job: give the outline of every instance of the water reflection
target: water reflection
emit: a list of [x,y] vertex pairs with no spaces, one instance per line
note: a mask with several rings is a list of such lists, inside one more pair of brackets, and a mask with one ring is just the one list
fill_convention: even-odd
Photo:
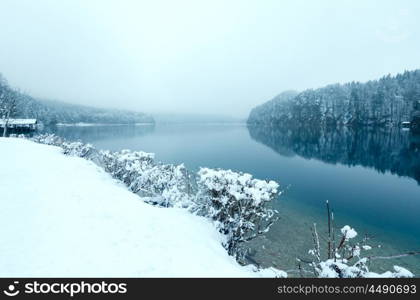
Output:
[[[308,169],[309,164],[293,165],[294,169],[287,168],[288,175],[298,172],[298,177],[303,179],[295,183],[294,189],[286,192],[285,197],[273,205],[279,210],[281,218],[264,238],[251,242],[253,258],[264,265],[276,265],[286,268],[295,268],[297,256],[304,257],[312,246],[310,228],[316,222],[321,233],[326,231],[325,211],[315,209],[307,204],[316,199],[315,204],[330,199],[337,210],[337,228],[346,224],[351,224],[360,232],[375,236],[371,245],[382,245],[370,255],[390,255],[420,248],[418,236],[420,225],[418,217],[420,194],[417,186],[413,186],[395,176],[384,176],[367,172],[366,168],[374,169],[379,173],[389,172],[401,176],[413,178],[420,185],[420,136],[397,128],[319,128],[314,127],[282,128],[248,126],[248,131],[252,139],[272,149],[282,158],[291,161],[296,158],[314,159],[327,164],[316,164],[315,173]],[[392,269],[393,264],[405,266],[415,274],[420,275],[420,257],[408,257],[403,259],[378,261],[371,265],[371,270],[381,272]],[[338,172],[340,165],[349,166],[361,166],[365,168],[350,168],[347,176],[343,178],[344,173]],[[336,165],[336,172],[326,172],[327,166]],[[286,196],[291,196],[290,202]]]
[[414,178],[420,185],[420,135],[414,135],[409,131],[405,131],[398,128],[382,128],[378,129],[368,128],[362,128],[354,129],[346,127],[332,128],[301,127],[297,128],[274,127],[262,127],[248,126],[250,136],[255,140],[269,147],[284,157],[296,155],[309,159],[314,158],[330,164],[342,164],[350,166],[359,165],[372,168],[381,173],[389,171],[393,174]]

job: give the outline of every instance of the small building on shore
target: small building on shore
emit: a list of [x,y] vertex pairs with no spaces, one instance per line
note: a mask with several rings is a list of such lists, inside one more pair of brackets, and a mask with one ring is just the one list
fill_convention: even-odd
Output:
[[0,129],[3,130],[7,123],[7,130],[11,132],[28,132],[33,131],[37,129],[37,125],[38,123],[36,119],[10,119],[8,120],[0,119]]

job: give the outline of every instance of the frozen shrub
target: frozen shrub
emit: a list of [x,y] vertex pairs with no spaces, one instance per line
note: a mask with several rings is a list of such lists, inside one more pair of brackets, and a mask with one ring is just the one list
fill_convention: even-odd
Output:
[[65,141],[64,139],[60,137],[53,134],[41,134],[32,138],[32,140],[38,143],[44,144],[57,146],[61,146]]
[[122,181],[129,186],[130,186],[133,181],[138,174],[142,173],[148,169],[152,168],[154,164],[154,154],[144,152],[140,151],[135,151],[123,150],[119,152],[101,151],[101,154],[103,158],[103,166],[107,172],[109,172],[113,177],[118,179]]
[[394,266],[394,271],[389,271],[381,273],[370,272],[368,266],[369,259],[366,257],[358,260],[353,264],[345,259],[330,259],[323,261],[316,265],[316,269],[317,277],[324,278],[410,278],[414,276],[411,272],[404,268],[399,266]]
[[63,151],[64,154],[74,156],[85,158],[89,158],[93,153],[98,151],[90,144],[84,144],[80,142],[73,142],[69,143],[65,141],[62,145]]
[[195,191],[192,179],[189,174],[184,165],[159,164],[154,162],[154,154],[138,151],[122,150],[124,151],[112,153],[108,151],[103,151],[102,156],[105,169],[115,177],[122,181],[134,192],[144,197],[148,197],[148,202],[166,207],[173,206],[188,207],[192,205]]
[[341,278],[355,278],[378,277],[390,277],[394,278],[407,277],[413,277],[413,274],[409,271],[402,267],[394,266],[394,271],[390,271],[380,274],[369,271],[369,262],[373,257],[365,255],[365,251],[370,251],[372,247],[365,244],[366,238],[356,243],[351,243],[351,240],[357,236],[357,232],[346,224],[341,230],[341,235],[338,247],[333,249],[335,257],[327,259],[323,261],[319,260],[315,254],[317,250],[313,249],[309,251],[309,253],[316,256],[317,260],[311,263],[314,269],[315,275],[318,277]]
[[194,190],[192,182],[188,172],[183,164],[179,165],[173,165],[170,164],[166,165],[155,165],[154,167],[143,172],[141,176],[136,177],[132,184],[132,190],[145,191],[145,196],[154,195],[160,195],[149,199],[155,203],[166,207],[170,206],[185,207],[189,207],[193,204],[194,194]]
[[[309,260],[303,259],[298,259],[299,265],[299,271],[312,272],[315,277],[344,278],[390,277],[394,278],[407,277],[411,277],[415,276],[411,272],[400,266],[394,266],[394,271],[388,271],[382,274],[369,271],[369,263],[375,259],[389,259],[393,258],[419,254],[418,252],[412,252],[391,256],[369,256],[367,251],[372,250],[371,246],[366,244],[369,239],[367,236],[354,243],[358,235],[356,231],[348,225],[346,225],[340,229],[338,234],[335,233],[334,222],[334,216],[330,209],[329,204],[327,201],[328,223],[328,234],[326,238],[326,251],[321,251],[320,240],[315,223],[313,227],[312,233],[314,248],[308,251],[309,255],[314,258]],[[301,266],[302,262],[309,264],[311,271],[304,270]]]
[[233,172],[230,170],[226,170],[202,168],[198,173],[199,197],[202,202],[202,209],[206,215],[210,217],[216,224],[218,230],[226,236],[226,241],[225,245],[229,254],[235,256],[239,261],[244,254],[241,248],[241,244],[252,239],[261,234],[266,233],[274,222],[277,211],[267,208],[266,204],[277,197],[278,193],[278,184],[273,181],[268,181],[253,179],[251,174]]

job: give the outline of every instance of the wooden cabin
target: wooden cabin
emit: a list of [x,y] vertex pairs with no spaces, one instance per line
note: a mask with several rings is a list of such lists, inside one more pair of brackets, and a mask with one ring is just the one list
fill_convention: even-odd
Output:
[[13,132],[24,132],[33,131],[37,129],[37,124],[38,124],[36,119],[10,119],[6,122],[6,120],[2,119],[0,119],[0,129],[4,129],[6,123],[7,123],[7,127],[8,131]]

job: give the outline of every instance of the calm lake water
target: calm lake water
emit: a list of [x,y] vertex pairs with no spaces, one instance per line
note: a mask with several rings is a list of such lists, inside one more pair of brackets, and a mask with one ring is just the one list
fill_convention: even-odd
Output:
[[[251,244],[253,259],[264,265],[274,265],[285,270],[296,269],[296,256],[308,257],[307,252],[312,246],[310,228],[315,221],[321,234],[326,230],[326,218],[325,201],[329,200],[334,210],[337,227],[348,224],[355,228],[361,237],[366,234],[374,238],[367,244],[381,248],[372,250],[372,254],[395,254],[411,250],[420,250],[420,138],[399,129],[380,130],[366,129],[354,131],[347,129],[322,130],[306,129],[293,130],[253,127],[248,128],[245,124],[183,124],[159,125],[153,126],[117,126],[59,127],[52,130],[59,135],[72,140],[78,139],[91,143],[99,149],[120,150],[124,149],[139,150],[155,153],[157,160],[167,163],[183,163],[191,170],[196,170],[200,167],[222,168],[251,173],[255,178],[276,180],[285,191],[272,205],[280,211],[280,219],[272,228],[266,237],[260,238]],[[418,276],[420,272],[420,257],[408,257],[403,259],[374,261],[371,270],[382,271],[395,264],[407,267]]]

